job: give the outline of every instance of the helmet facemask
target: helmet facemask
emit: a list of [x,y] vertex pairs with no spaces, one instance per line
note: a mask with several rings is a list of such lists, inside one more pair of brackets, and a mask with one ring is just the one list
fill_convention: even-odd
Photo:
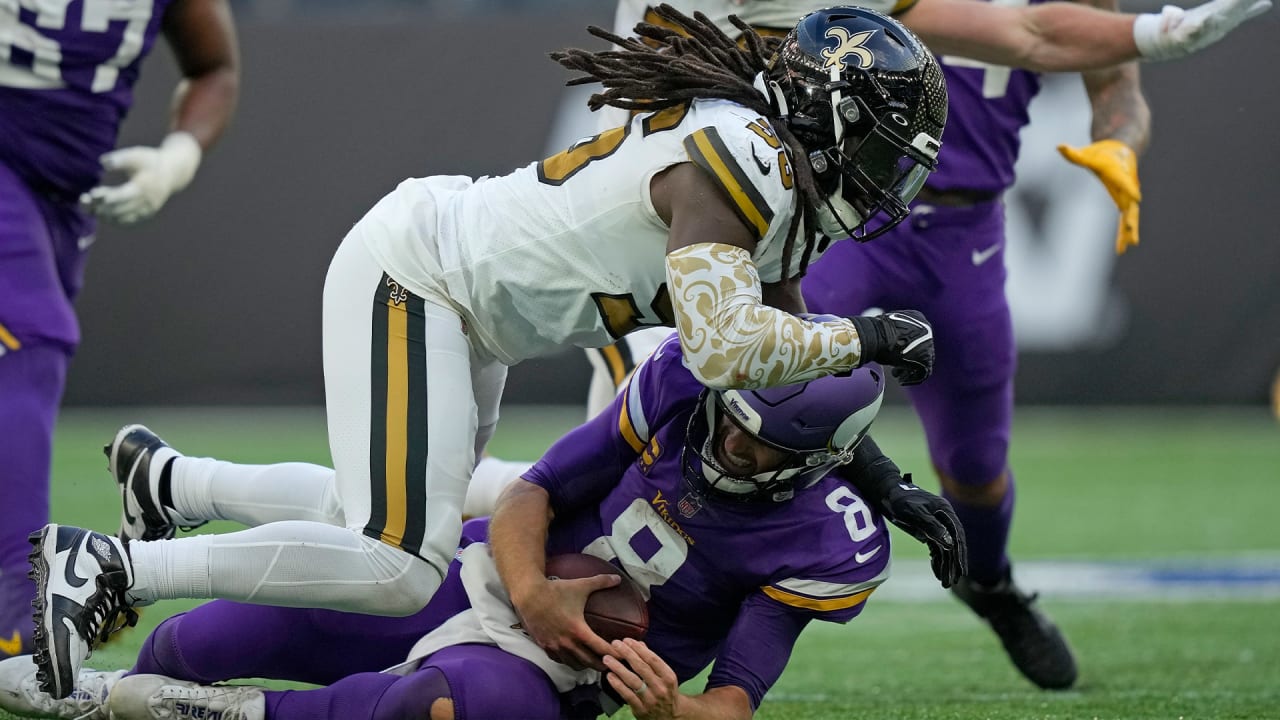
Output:
[[[879,365],[872,364],[794,384],[748,389],[702,389],[686,425],[681,460],[683,474],[694,491],[712,498],[746,502],[784,502],[823,479],[834,467],[851,462],[858,447],[874,422],[883,401],[885,377]],[[726,442],[728,431],[736,434],[733,444]],[[809,316],[820,321],[825,316]]]
[[[851,237],[864,242],[885,233],[908,216],[908,206],[936,166],[946,111],[945,83],[936,62],[914,35],[891,19],[864,9],[834,8],[808,15],[786,39],[772,61],[770,73],[783,95],[787,125],[805,148],[822,200],[815,207],[820,231],[832,239]],[[830,40],[842,38],[848,56],[858,62],[831,61]],[[854,30],[861,40],[848,46]],[[858,53],[868,53],[864,62]]]
[[[851,462],[854,450],[871,423],[865,414],[854,421],[856,435],[847,438],[847,432],[838,432],[825,437],[842,437],[847,444],[837,447],[826,444],[816,447],[789,447],[764,437],[767,429],[748,401],[737,390],[717,391],[704,390],[688,423],[682,461],[686,479],[698,490],[717,499],[745,502],[784,502],[791,499],[796,491],[812,486],[836,466]],[[731,423],[753,441],[779,454],[779,460],[770,467],[750,475],[737,474],[720,461],[717,451],[723,448],[725,423]],[[880,405],[878,398],[869,413],[872,418]]]

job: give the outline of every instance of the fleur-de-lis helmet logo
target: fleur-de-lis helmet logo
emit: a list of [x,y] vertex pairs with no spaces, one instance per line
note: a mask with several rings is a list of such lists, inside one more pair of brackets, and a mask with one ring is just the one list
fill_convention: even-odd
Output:
[[871,51],[863,46],[877,31],[873,30],[862,31],[851,34],[843,27],[836,26],[828,29],[825,36],[836,40],[838,44],[834,49],[822,48],[821,53],[824,60],[824,68],[830,69],[834,66],[840,71],[844,71],[847,65],[845,58],[852,54],[856,59],[856,66],[861,69],[867,69],[872,67],[874,63],[874,57]]

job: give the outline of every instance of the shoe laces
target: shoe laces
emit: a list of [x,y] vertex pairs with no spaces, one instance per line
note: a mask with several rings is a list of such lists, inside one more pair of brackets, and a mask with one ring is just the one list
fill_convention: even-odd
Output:
[[127,627],[135,626],[139,618],[138,613],[130,605],[126,596],[126,590],[122,588],[124,573],[119,571],[100,574],[96,580],[98,591],[98,601],[93,603],[86,627],[82,629],[84,637],[91,639],[91,647],[106,641],[110,635]]
[[21,689],[31,706],[54,716],[82,720],[107,717],[106,702],[113,674],[117,680],[123,674],[123,670],[114,673],[91,670],[83,670],[78,677],[76,685],[66,698],[57,699],[40,689],[37,675],[33,673],[23,679]]
[[210,686],[195,684],[191,685],[172,683],[161,686],[156,690],[148,701],[151,706],[164,706],[174,702],[185,701],[202,704],[206,706],[221,702],[224,720],[233,720],[242,716],[240,709],[242,695],[249,689],[238,686]]

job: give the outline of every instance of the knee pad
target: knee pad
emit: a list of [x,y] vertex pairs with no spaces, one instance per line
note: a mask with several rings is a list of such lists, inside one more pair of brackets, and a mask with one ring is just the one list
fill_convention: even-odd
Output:
[[940,470],[961,484],[969,486],[978,486],[987,484],[999,477],[1007,468],[1008,438],[1004,436],[987,435],[982,437],[962,441],[951,449],[944,458],[938,458]]
[[560,716],[560,698],[547,676],[532,663],[493,646],[472,644],[448,647],[429,656],[417,674],[434,668],[444,675],[451,690],[455,720],[485,720],[491,718],[521,718],[525,720],[558,720]]
[[[441,699],[452,699],[452,693],[448,680],[443,672],[434,667],[425,667],[396,681],[381,695],[371,715],[371,720],[430,720],[432,704]],[[455,719],[460,720],[463,716],[457,714],[455,702]]]

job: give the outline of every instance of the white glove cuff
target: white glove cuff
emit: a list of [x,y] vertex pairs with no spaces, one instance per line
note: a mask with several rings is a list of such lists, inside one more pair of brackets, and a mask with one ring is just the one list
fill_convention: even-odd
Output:
[[1165,6],[1160,14],[1146,13],[1137,15],[1133,27],[1133,37],[1142,60],[1157,61],[1172,59],[1188,55],[1189,51],[1175,42],[1171,34],[1172,29],[1178,24],[1184,14],[1184,9],[1174,6]]
[[171,192],[176,192],[186,187],[194,177],[202,158],[202,148],[193,135],[184,131],[179,131],[168,134],[158,148],[163,164],[167,168],[171,184]]

